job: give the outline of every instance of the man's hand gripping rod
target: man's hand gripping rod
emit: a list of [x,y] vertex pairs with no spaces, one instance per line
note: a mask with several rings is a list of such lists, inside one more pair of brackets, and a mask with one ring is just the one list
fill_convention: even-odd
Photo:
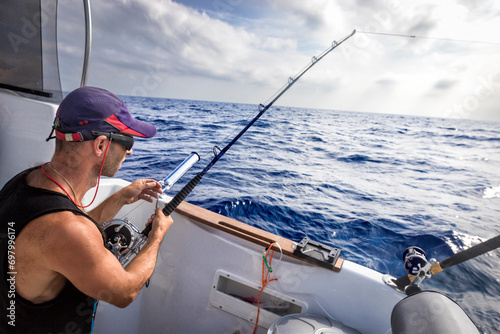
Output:
[[[334,49],[351,37],[357,32],[354,29],[351,34],[347,36],[338,42],[334,41],[330,47],[324,51],[318,56],[313,57],[310,64],[305,67],[294,77],[290,77],[287,84],[280,89],[274,96],[275,96],[267,105],[259,104],[259,112],[245,127],[236,137],[221,150],[215,156],[210,163],[206,166],[204,170],[194,177],[188,184],[184,186],[168,204],[166,204],[162,211],[168,217],[189,194],[193,190],[203,177],[211,168],[232,146],[270,107],[296,82],[313,66]],[[141,233],[145,236],[147,236],[151,229],[151,225],[148,225]]]

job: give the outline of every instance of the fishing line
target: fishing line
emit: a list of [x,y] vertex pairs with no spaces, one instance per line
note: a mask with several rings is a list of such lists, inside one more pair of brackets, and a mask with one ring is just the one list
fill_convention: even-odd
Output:
[[[249,113],[253,111],[250,110],[247,110],[245,115],[238,121],[234,123],[236,123],[230,133],[229,133],[216,145],[214,145],[214,149],[216,148],[220,148],[221,145],[222,147],[222,143],[226,142],[226,140],[234,134],[238,129],[238,123],[245,121],[248,123],[254,116],[253,116]],[[216,155],[218,154],[215,154],[215,151],[213,151],[215,156]]]
[[496,42],[481,41],[469,40],[464,40],[447,38],[443,38],[424,36],[408,35],[404,34],[386,33],[378,32],[356,31],[359,33],[366,34],[379,35],[390,36],[401,37],[419,39],[428,39],[445,41],[456,42],[474,43],[485,44],[496,45],[500,45],[500,43]]
[[[298,292],[298,289],[292,290],[287,290],[279,288],[275,285],[280,285],[279,281],[272,281],[267,284],[268,288],[292,297],[293,296],[302,296],[302,300],[306,300],[310,299],[315,302],[318,307],[322,310],[322,314],[323,314],[332,319],[336,318],[329,312],[333,311],[330,306],[327,310],[323,305],[324,302],[320,302],[320,298],[325,298],[316,294],[312,294],[309,292]],[[286,285],[286,280],[284,284],[282,279],[281,283]],[[314,273],[308,273],[308,275],[312,275]]]
[[[293,77],[289,78],[287,83],[276,93],[272,96],[270,100],[266,105],[260,104],[258,108],[259,112],[224,148],[214,147],[214,158],[208,164],[203,171],[198,174],[176,194],[176,195],[162,210],[165,215],[168,217],[196,186],[202,178],[213,166],[239,139],[278,99],[290,88],[313,66],[329,53],[355,34],[357,30],[351,31],[353,32],[338,42],[334,40],[330,47],[317,56],[312,57],[311,62],[307,65]],[[151,223],[140,233],[147,237],[151,229]]]

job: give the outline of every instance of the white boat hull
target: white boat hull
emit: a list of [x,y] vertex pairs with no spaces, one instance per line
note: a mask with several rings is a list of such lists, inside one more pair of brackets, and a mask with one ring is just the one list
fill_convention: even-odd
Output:
[[[100,303],[94,333],[199,333],[248,333],[253,330],[258,307],[233,296],[249,297],[261,287],[263,246],[241,237],[246,234],[250,238],[269,238],[271,234],[184,202],[172,215],[174,224],[168,232],[161,247],[156,269],[149,286],[144,288],[137,299],[127,309],[120,309],[105,303]],[[279,278],[267,285],[263,292],[283,301],[297,305],[299,312],[327,316],[363,333],[390,333],[390,317],[393,307],[404,296],[383,283],[382,274],[348,261],[344,261],[340,273],[285,255],[278,264],[279,252],[275,252],[273,278]],[[117,218],[128,218],[141,230],[154,209],[154,204],[144,203],[136,206],[125,207],[118,213]],[[125,184],[123,180],[107,179],[102,181],[99,196],[104,198]],[[259,315],[259,332],[263,333],[280,315],[264,310]],[[291,247],[292,241],[275,236],[282,248]],[[232,230],[237,230],[240,235],[233,235]],[[222,226],[223,231],[213,225]]]

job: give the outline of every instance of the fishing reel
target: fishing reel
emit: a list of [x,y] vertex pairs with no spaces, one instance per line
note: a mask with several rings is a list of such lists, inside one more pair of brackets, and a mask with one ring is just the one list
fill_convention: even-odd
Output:
[[147,240],[147,237],[140,233],[136,226],[131,223],[128,218],[122,219],[114,219],[104,224],[103,229],[105,237],[105,247],[113,253],[124,267],[126,266],[131,259],[136,256],[144,244]]
[[408,274],[414,277],[410,285],[407,286],[405,290],[407,294],[413,291],[420,291],[419,285],[423,280],[432,276],[431,267],[437,263],[436,259],[427,260],[426,254],[420,247],[413,246],[406,249],[403,254],[404,268]]
[[[102,228],[105,236],[105,247],[112,252],[124,267],[126,266],[131,259],[137,255],[146,241],[151,225],[141,232],[132,224],[128,218],[122,219],[115,219],[103,224]],[[201,158],[196,152],[192,152],[172,173],[160,182],[162,186],[163,190],[168,190]]]

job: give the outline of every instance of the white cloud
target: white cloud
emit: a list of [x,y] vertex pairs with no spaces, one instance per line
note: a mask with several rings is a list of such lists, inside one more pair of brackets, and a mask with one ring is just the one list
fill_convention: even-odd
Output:
[[[140,93],[156,96],[258,103],[268,97],[309,62],[312,57],[327,48],[334,39],[340,39],[356,28],[360,31],[380,33],[407,34],[434,38],[408,38],[358,33],[312,69],[280,103],[298,106],[397,113],[427,114],[437,116],[476,117],[498,113],[495,108],[500,94],[500,82],[492,80],[490,90],[474,100],[475,93],[481,85],[480,78],[500,72],[500,45],[449,41],[443,39],[474,40],[500,42],[495,34],[500,27],[500,5],[493,1],[472,2],[445,0],[439,2],[423,0],[408,2],[392,0],[342,2],[326,0],[257,0],[250,2],[236,0],[205,3],[206,8],[194,8],[169,0],[158,1],[94,0],[93,4],[94,24],[94,44],[90,83],[108,88],[122,94]],[[82,46],[73,45],[73,35],[79,33],[67,22],[63,22],[62,55],[79,62],[75,51]],[[459,115],[448,111],[464,105],[466,110]]]

